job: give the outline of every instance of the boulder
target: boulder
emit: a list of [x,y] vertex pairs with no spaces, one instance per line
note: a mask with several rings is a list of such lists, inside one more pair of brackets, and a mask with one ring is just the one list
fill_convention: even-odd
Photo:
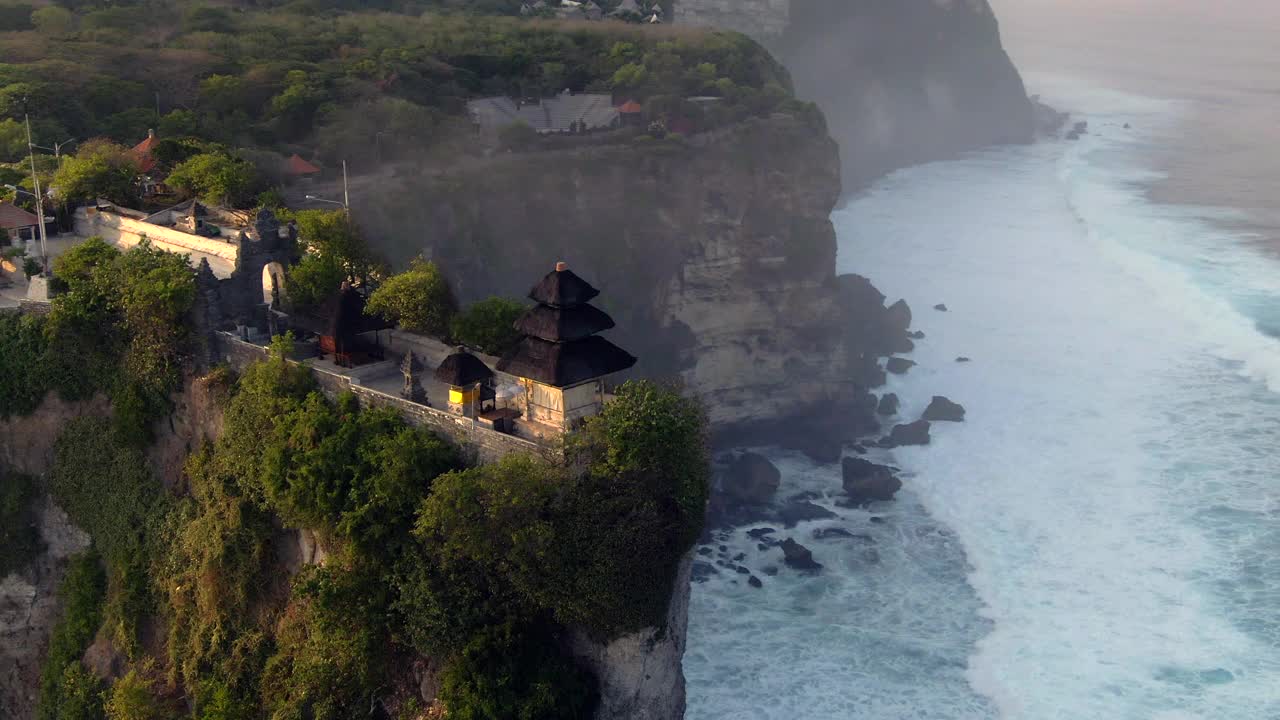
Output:
[[849,457],[842,462],[843,486],[852,504],[863,505],[871,502],[892,500],[897,491],[901,489],[902,483],[893,473],[891,468],[862,459]]
[[780,511],[779,517],[787,528],[795,527],[800,522],[833,518],[836,514],[818,505],[806,501],[789,505]]
[[726,495],[733,500],[746,505],[765,505],[771,502],[780,484],[781,473],[774,464],[762,455],[748,452],[743,454],[730,464],[722,479],[722,487]]
[[958,363],[967,363],[972,362],[970,358],[963,356],[959,356],[961,357],[957,357],[955,361]]
[[784,555],[784,562],[792,568],[804,571],[816,571],[821,570],[823,566],[814,560],[811,551],[791,538],[787,538],[781,545]]
[[924,420],[932,422],[963,422],[965,417],[965,408],[943,396],[934,396],[922,416]]
[[748,579],[748,583],[750,586],[758,589],[763,587],[763,583],[757,576],[751,575]]
[[717,569],[710,564],[701,561],[692,563],[691,581],[697,583],[706,582],[710,577],[719,573]]
[[948,310],[947,305],[940,303],[936,305],[935,304],[934,309],[941,312],[947,312]]
[[923,331],[916,331],[908,333],[908,337],[913,340],[921,340],[925,339],[926,335]]
[[905,301],[900,299],[889,307],[886,312],[885,321],[886,325],[893,330],[902,333],[906,333],[911,324],[912,318],[912,313],[908,305]]
[[897,414],[900,402],[898,396],[894,393],[887,393],[880,398],[877,407],[876,413],[883,416],[891,416]]
[[886,366],[886,370],[890,373],[898,375],[906,374],[910,369],[917,364],[913,361],[905,358],[897,357],[890,357],[887,361]]
[[747,531],[747,535],[756,539],[763,539],[767,536],[776,532],[775,528],[768,527],[764,527]]
[[881,445],[885,447],[893,447],[915,445],[927,445],[930,441],[930,423],[926,420],[920,420],[912,423],[895,425],[888,437],[881,441]]

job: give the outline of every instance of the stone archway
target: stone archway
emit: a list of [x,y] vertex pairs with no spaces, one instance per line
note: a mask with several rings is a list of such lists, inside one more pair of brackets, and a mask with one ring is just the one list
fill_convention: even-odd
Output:
[[264,265],[261,278],[263,303],[274,306],[276,300],[283,304],[287,296],[285,284],[285,269],[281,263],[273,261]]

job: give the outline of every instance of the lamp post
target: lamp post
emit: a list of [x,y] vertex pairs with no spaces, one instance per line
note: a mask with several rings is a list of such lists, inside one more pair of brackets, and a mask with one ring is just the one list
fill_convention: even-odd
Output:
[[31,147],[53,151],[55,158],[59,158],[61,148],[76,142],[76,138],[72,138],[59,143],[54,143],[54,147],[49,147],[34,145]]
[[34,194],[36,201],[41,251],[41,259],[42,273],[48,273],[48,264],[45,219],[43,212],[43,196],[41,189],[34,159],[34,151],[35,147],[32,142],[29,115],[24,115],[29,151],[29,156],[32,174]]
[[314,202],[319,202],[333,204],[340,206],[346,209],[347,207],[346,203],[339,201],[331,200],[308,194],[303,197],[307,200]]

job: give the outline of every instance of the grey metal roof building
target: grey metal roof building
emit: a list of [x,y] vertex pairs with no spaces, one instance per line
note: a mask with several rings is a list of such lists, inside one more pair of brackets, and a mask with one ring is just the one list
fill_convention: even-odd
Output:
[[527,124],[540,134],[571,133],[577,125],[582,130],[598,130],[616,128],[620,122],[619,111],[612,105],[612,96],[605,94],[573,94],[566,92],[551,98],[545,98],[535,102],[524,102],[505,97],[484,98],[468,102],[468,110],[473,122],[486,131],[495,131],[503,127],[518,123]]

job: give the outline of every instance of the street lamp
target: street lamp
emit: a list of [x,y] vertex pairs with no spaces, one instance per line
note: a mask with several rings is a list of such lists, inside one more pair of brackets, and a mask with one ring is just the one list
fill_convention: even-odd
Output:
[[32,145],[32,147],[52,151],[54,154],[55,158],[60,157],[60,151],[63,147],[76,142],[76,139],[72,138],[59,143],[54,143],[54,147],[48,147],[36,145]]
[[34,193],[37,211],[41,251],[41,265],[44,272],[48,272],[48,257],[47,252],[45,218],[43,210],[43,198],[34,158],[34,146],[32,140],[29,116],[24,115],[32,176]]
[[304,196],[306,200],[316,202],[329,203],[338,205],[345,208],[347,207],[345,203],[339,201],[331,200],[308,194]]

